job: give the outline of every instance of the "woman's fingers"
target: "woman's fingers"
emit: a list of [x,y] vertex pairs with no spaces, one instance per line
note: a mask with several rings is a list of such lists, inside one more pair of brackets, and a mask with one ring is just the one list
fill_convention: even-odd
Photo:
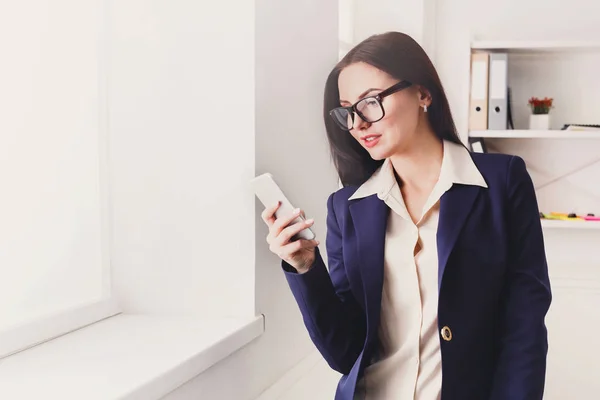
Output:
[[271,228],[272,232],[271,232],[274,237],[278,236],[284,228],[285,228],[289,225],[297,218],[302,214],[302,210],[296,208],[291,214],[277,217],[275,221]]
[[309,219],[307,220],[302,220],[302,221],[289,226],[288,226],[279,233],[275,242],[282,247],[286,245],[291,239],[295,235],[314,224],[314,219]]
[[[280,201],[277,204],[267,208],[262,212],[261,216],[263,220],[269,227],[269,233],[266,240],[269,245],[270,251],[276,254],[283,259],[287,259],[300,250],[307,248],[308,249],[316,247],[319,243],[315,240],[298,240],[290,243],[291,238],[303,230],[313,225],[314,219],[305,220],[303,211],[296,208],[292,214],[276,217],[275,214],[280,206]],[[300,217],[302,218],[300,222],[293,222]]]
[[270,207],[264,209],[262,213],[261,212],[261,217],[265,223],[266,223],[269,228],[273,225],[276,219],[275,217],[275,213],[280,206],[280,202],[277,202],[276,204]]

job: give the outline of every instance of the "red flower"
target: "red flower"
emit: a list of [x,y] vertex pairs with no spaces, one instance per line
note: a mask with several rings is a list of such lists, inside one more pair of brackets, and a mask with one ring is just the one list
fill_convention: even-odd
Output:
[[551,107],[552,109],[553,99],[546,97],[544,99],[540,99],[535,97],[531,97],[528,102],[528,103],[532,110],[533,114],[548,114]]

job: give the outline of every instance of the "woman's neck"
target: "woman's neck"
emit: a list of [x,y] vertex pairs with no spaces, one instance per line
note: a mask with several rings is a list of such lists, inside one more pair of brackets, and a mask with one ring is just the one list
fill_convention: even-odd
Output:
[[426,190],[434,185],[438,180],[441,168],[443,156],[443,143],[432,131],[427,132],[421,132],[415,135],[415,142],[401,153],[396,154],[390,157],[397,179],[399,176],[401,185]]

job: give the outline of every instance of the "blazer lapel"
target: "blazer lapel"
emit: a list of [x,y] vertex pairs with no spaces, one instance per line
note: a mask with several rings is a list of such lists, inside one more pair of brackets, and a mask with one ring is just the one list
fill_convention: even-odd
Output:
[[370,333],[377,332],[379,324],[381,302],[383,283],[385,236],[389,209],[386,204],[375,195],[371,195],[362,199],[353,200],[349,207],[350,212],[354,225],[357,242],[355,252],[358,261],[357,266],[362,279],[364,292],[368,331],[367,340],[370,340]]
[[443,276],[449,256],[453,249],[459,234],[466,220],[469,215],[481,188],[473,185],[459,185],[455,184],[441,197],[440,204],[440,209],[439,222],[437,234],[438,256],[439,261],[438,268],[438,293],[440,289]]

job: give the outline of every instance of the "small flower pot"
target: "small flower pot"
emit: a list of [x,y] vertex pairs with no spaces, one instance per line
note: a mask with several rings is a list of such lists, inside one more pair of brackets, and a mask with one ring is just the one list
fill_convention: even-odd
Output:
[[531,114],[529,120],[529,129],[532,130],[549,130],[550,128],[550,115],[548,114]]

